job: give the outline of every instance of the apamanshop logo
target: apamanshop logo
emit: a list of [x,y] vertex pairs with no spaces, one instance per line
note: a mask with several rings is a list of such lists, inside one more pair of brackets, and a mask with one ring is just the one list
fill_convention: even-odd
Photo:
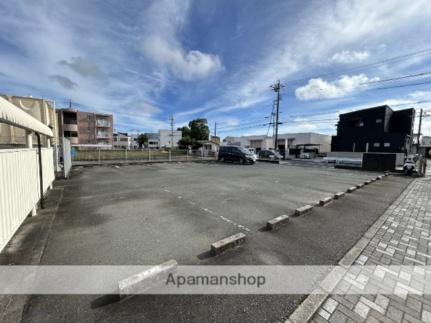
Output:
[[240,273],[236,275],[186,275],[188,276],[180,275],[175,275],[171,273],[167,276],[166,285],[176,286],[178,289],[182,286],[252,286],[258,288],[262,286],[266,283],[266,279],[264,276],[244,275]]

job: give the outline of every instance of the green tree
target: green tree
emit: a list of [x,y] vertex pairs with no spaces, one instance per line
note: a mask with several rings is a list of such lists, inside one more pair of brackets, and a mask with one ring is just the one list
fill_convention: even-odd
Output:
[[208,140],[209,138],[209,132],[210,134],[209,128],[207,124],[207,119],[203,118],[199,118],[189,122],[190,134],[191,138],[197,140],[195,141],[202,140]]
[[147,146],[148,144],[148,139],[149,139],[147,134],[140,134],[137,139],[139,147],[140,148],[144,147],[142,146]]
[[194,147],[196,142],[194,142],[196,141],[188,136],[186,137],[182,137],[178,143],[179,147],[182,149],[188,149],[190,147]]
[[182,138],[179,142],[180,148],[185,149],[189,147],[196,149],[202,145],[197,141],[204,140],[208,140],[209,136],[209,128],[207,125],[207,120],[203,118],[199,118],[194,120],[190,121],[188,127],[186,126],[177,129],[178,131],[182,131]]
[[189,127],[185,126],[181,127],[183,128],[177,128],[177,131],[181,131],[182,133],[182,138],[187,137],[191,138],[191,132]]

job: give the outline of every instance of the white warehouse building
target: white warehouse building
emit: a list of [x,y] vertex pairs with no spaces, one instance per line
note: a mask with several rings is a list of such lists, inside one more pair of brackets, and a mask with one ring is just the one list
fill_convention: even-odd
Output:
[[[285,151],[287,155],[298,155],[302,152],[313,151],[319,154],[325,154],[331,151],[331,136],[327,135],[308,132],[310,133],[287,133],[278,135],[278,145],[277,149],[281,151]],[[227,137],[222,141],[226,145],[234,145],[246,148],[253,148],[257,151],[263,150],[274,149],[274,140],[273,136],[257,135],[255,136]]]
[[166,147],[168,148],[172,146],[173,147],[178,147],[178,143],[182,138],[182,131],[178,131],[164,130],[159,130],[159,147]]

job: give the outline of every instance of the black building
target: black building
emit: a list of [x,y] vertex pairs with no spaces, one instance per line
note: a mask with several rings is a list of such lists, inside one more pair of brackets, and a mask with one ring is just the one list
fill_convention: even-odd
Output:
[[389,106],[385,105],[343,114],[340,114],[337,129],[337,136],[333,136],[331,147],[332,151],[378,152],[409,152],[412,138],[415,113],[415,109],[406,109],[398,111],[393,111]]

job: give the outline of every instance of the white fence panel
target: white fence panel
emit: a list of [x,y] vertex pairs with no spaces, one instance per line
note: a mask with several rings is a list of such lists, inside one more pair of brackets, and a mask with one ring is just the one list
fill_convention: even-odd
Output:
[[71,156],[71,147],[70,140],[66,139],[68,138],[63,138],[62,152],[63,160],[63,174],[64,178],[68,178],[70,170],[71,170],[72,163]]
[[[38,202],[40,198],[39,179],[38,157],[36,149],[10,149],[5,150],[0,150],[0,251],[2,250],[24,220]],[[42,154],[44,192],[51,185],[54,179],[53,148],[42,148]]]

